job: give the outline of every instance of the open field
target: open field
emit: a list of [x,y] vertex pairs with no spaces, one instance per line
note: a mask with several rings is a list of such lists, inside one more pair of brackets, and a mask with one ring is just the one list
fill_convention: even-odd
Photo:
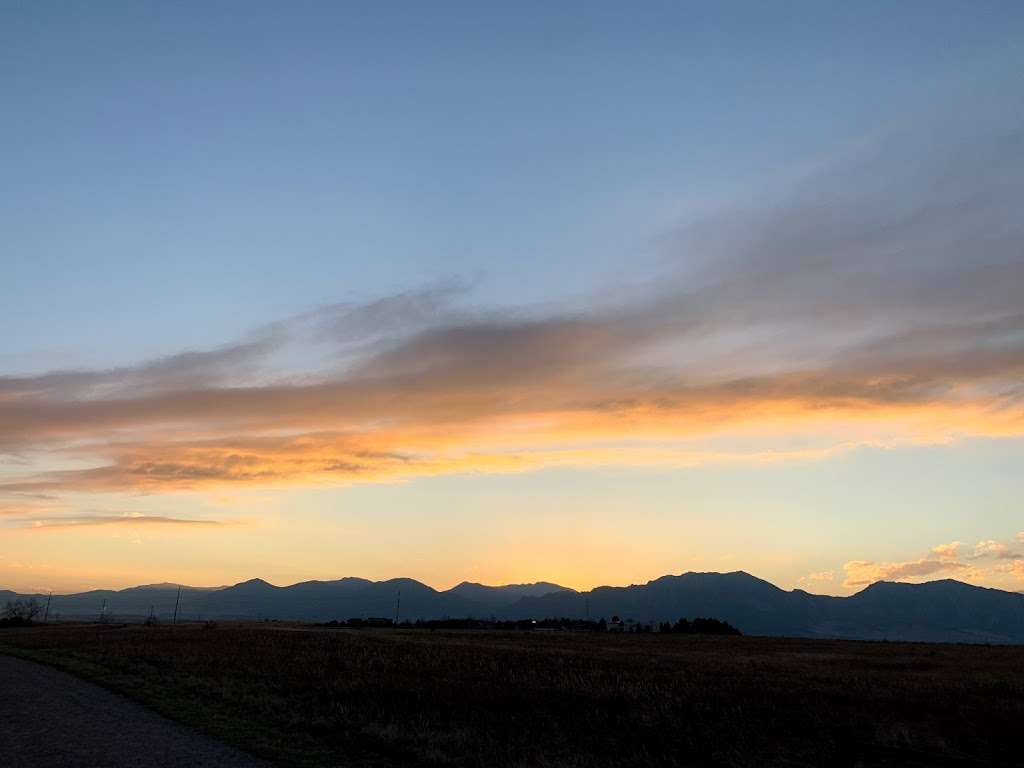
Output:
[[170,716],[282,765],[590,766],[619,765],[919,765],[1019,765],[1017,739],[1024,716],[1024,648],[692,636],[343,630],[227,624],[215,626],[50,626],[0,631],[0,650],[48,662],[125,693]]

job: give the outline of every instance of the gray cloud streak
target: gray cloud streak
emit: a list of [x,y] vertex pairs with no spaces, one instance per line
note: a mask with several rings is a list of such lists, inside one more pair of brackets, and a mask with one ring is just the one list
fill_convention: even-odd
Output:
[[134,524],[149,525],[196,526],[214,526],[221,525],[221,521],[178,518],[165,516],[145,515],[81,515],[45,518],[23,518],[14,522],[20,523],[21,527],[34,530],[48,529],[63,529],[77,527],[83,527]]
[[[484,423],[509,414],[533,417],[569,411],[605,416],[637,407],[696,418],[716,409],[738,420],[772,403],[797,401],[814,408],[965,404],[1003,415],[1011,431],[1024,425],[1024,215],[1024,115],[1019,106],[997,108],[1001,119],[921,123],[849,152],[754,207],[729,208],[680,233],[670,246],[680,268],[643,295],[578,311],[468,312],[455,306],[467,288],[455,282],[359,304],[324,306],[274,325],[247,342],[103,372],[55,372],[37,377],[0,377],[0,451],[13,452],[85,442],[115,444],[149,431],[151,440],[247,441],[267,431],[351,434],[356,442],[381,431]],[[298,337],[333,343],[336,366],[312,380],[251,384],[243,374]],[[224,474],[223,467],[156,460],[151,456],[91,473],[153,472],[195,481]],[[358,473],[368,463],[344,454],[337,464]],[[7,490],[44,490],[47,483],[12,482]],[[697,248],[701,269],[683,268]]]

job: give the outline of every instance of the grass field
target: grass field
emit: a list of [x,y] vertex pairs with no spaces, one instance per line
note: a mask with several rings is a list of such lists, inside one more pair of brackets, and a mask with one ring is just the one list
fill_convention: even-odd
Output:
[[280,625],[224,625],[212,626],[50,626],[0,631],[0,651],[45,661],[125,693],[174,718],[284,765],[589,766],[673,765],[778,766],[860,765],[967,766],[1020,765],[1019,735],[1024,716],[1024,648],[661,635],[324,630]]

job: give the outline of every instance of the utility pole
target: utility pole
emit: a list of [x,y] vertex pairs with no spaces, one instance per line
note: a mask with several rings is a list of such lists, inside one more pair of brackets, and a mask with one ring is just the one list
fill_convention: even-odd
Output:
[[399,623],[400,607],[400,602],[401,592],[402,591],[398,590],[396,598],[396,604],[394,624],[396,625]]
[[48,596],[44,613],[44,624],[47,620],[52,596],[52,589],[48,595]]
[[106,613],[107,601],[104,597],[101,608],[100,623],[105,622],[106,618]]
[[181,588],[180,584],[178,587],[173,617],[172,624],[176,624],[180,602]]

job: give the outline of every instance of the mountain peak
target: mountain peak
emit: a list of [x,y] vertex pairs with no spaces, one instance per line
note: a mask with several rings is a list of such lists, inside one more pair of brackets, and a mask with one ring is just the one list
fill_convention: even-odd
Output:
[[280,588],[260,578],[253,578],[236,584],[231,587],[231,589],[269,589],[274,590]]
[[389,586],[398,589],[425,590],[432,592],[436,591],[433,588],[415,579],[407,577],[398,577],[374,583],[381,586]]
[[128,589],[148,590],[153,589],[176,589],[180,587],[183,589],[188,589],[188,586],[170,582],[160,582],[162,583],[145,584],[127,588]]
[[676,575],[669,574],[647,582],[647,585],[665,585],[675,583],[685,583],[689,582],[704,583],[712,583],[720,585],[728,585],[732,587],[755,586],[761,588],[780,589],[771,583],[742,570],[729,572],[717,572],[689,571]]

